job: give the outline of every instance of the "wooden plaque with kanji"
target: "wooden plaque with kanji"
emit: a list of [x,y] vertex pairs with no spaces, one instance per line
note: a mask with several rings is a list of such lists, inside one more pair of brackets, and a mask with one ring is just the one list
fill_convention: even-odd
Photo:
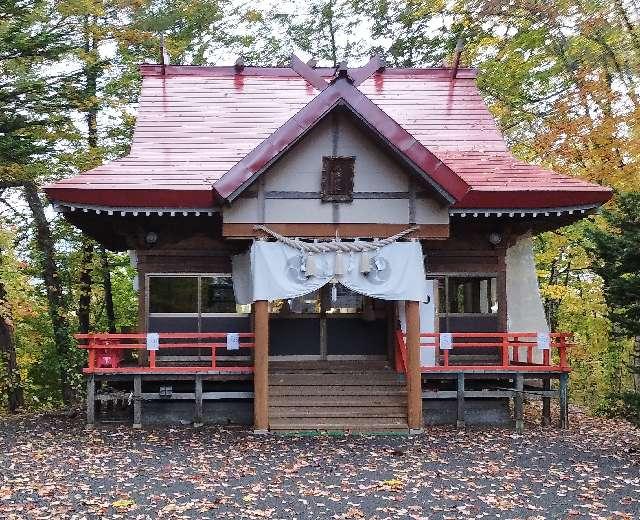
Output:
[[355,163],[355,157],[335,156],[323,156],[323,163],[321,185],[321,192],[322,200],[326,202],[351,202],[353,198],[354,175]]

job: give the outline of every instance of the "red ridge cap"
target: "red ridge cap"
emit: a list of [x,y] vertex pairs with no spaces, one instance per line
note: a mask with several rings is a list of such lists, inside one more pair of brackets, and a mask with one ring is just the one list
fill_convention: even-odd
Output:
[[[164,65],[164,75],[162,64],[139,64],[139,71],[144,77],[165,76],[231,76],[235,75],[273,77],[295,77],[299,74],[290,67],[271,67],[245,66],[241,71],[237,71],[234,66],[206,66],[184,65]],[[391,76],[424,75],[449,77],[451,69],[447,67],[433,67],[429,68],[384,68],[384,74]],[[459,68],[457,78],[476,79],[478,70],[474,68]],[[336,70],[331,67],[318,67],[313,69],[322,77],[332,77]],[[363,69],[366,66],[349,69],[351,73],[359,69]]]

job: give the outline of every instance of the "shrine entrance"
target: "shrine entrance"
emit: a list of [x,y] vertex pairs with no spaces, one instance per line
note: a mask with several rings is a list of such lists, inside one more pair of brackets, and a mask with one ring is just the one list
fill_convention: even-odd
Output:
[[385,301],[361,295],[339,284],[329,284],[309,294],[288,300],[277,300],[270,303],[270,323],[269,354],[272,361],[331,361],[369,359],[374,360],[386,360],[390,336],[389,331],[391,326],[389,312],[390,307]]

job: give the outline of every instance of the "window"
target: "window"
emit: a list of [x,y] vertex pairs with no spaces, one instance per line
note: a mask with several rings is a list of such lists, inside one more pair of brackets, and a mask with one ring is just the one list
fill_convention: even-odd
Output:
[[225,277],[220,276],[216,277],[201,277],[201,313],[234,313],[239,312],[235,299],[232,280],[231,277],[225,276]]
[[220,313],[225,314],[250,313],[250,306],[236,304],[231,275],[148,275],[148,296],[149,314],[183,314],[195,316]]
[[495,276],[480,276],[447,276],[437,277],[439,292],[439,314],[496,314],[498,310],[497,291],[497,280]]
[[149,278],[149,313],[165,313],[198,314],[198,277],[156,277],[154,276]]

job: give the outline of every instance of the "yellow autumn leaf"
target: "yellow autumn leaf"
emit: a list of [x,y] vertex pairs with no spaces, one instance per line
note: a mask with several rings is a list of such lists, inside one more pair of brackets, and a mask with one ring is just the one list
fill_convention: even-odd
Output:
[[122,499],[112,502],[112,506],[118,509],[127,509],[135,505],[134,501],[130,499]]

